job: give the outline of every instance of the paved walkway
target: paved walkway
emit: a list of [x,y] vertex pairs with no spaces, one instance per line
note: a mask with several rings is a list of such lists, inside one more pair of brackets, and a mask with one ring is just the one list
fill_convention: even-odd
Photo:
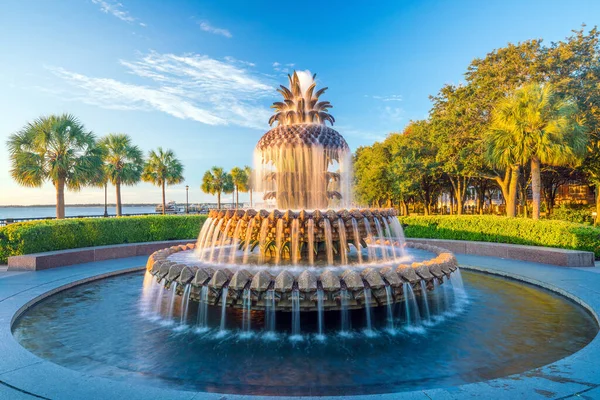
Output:
[[[74,282],[143,267],[147,257],[133,257],[124,259],[97,262],[36,272],[9,272],[0,269],[0,400],[39,399],[118,399],[125,398],[129,400],[170,399],[248,399],[257,397],[187,392],[140,386],[84,374],[67,369],[37,357],[20,346],[13,337],[10,329],[14,315],[37,297]],[[510,377],[456,387],[373,396],[360,396],[361,399],[458,399],[473,398],[496,399],[600,399],[600,337],[596,337],[590,345],[573,355],[548,366]],[[569,268],[494,258],[468,255],[457,255],[458,260],[463,267],[484,270],[507,276],[515,277],[556,290],[592,308],[592,313],[597,317],[600,311],[600,268]]]

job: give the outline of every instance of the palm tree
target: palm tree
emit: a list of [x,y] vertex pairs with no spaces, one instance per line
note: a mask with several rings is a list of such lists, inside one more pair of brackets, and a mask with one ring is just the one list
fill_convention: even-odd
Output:
[[213,166],[210,170],[206,171],[203,177],[201,188],[203,192],[213,195],[217,195],[218,210],[221,208],[221,193],[232,193],[234,189],[233,181],[231,175],[226,172],[220,167]]
[[116,216],[122,216],[121,185],[134,185],[140,181],[144,165],[143,158],[143,154],[139,147],[132,144],[131,138],[125,134],[109,134],[101,139],[98,143],[103,150],[104,162],[104,167],[108,179],[116,187]]
[[253,176],[253,171],[251,167],[249,166],[245,166],[244,169],[245,172],[247,177],[247,190],[249,193],[250,207],[253,207],[253,197],[252,199],[254,183]]
[[234,167],[230,172],[234,189],[236,196],[236,208],[239,208],[239,191],[245,192],[248,191],[248,176],[245,169],[242,169],[238,167]]
[[29,123],[18,132],[11,135],[7,142],[11,163],[11,175],[15,181],[21,185],[29,187],[41,187],[44,181],[50,181],[56,189],[56,218],[61,219],[65,217],[65,205],[64,192],[65,188],[76,191],[80,190],[83,186],[94,183],[98,176],[98,171],[102,166],[101,152],[96,143],[96,138],[92,132],[86,130],[81,122],[71,114],[64,114],[59,116],[53,115],[41,117]]
[[551,85],[534,83],[522,87],[506,98],[498,103],[493,113],[489,142],[491,159],[504,166],[513,166],[531,164],[532,191],[533,197],[533,219],[539,219],[541,198],[541,182],[540,169],[542,163],[554,166],[573,165],[578,164],[585,153],[588,137],[577,118],[578,108],[571,98],[562,98],[555,93]]
[[181,162],[175,156],[174,152],[168,149],[164,150],[160,146],[156,151],[151,150],[145,163],[142,175],[142,180],[153,184],[162,188],[162,213],[166,214],[165,186],[180,183],[184,180],[183,174],[184,168]]

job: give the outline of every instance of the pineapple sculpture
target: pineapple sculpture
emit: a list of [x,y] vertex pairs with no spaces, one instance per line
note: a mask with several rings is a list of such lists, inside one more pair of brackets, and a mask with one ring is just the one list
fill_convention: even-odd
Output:
[[[319,101],[319,97],[326,91],[326,87],[315,92],[316,84],[314,80],[317,74],[300,77],[296,71],[289,76],[289,88],[281,85],[278,91],[283,97],[283,101],[275,102],[272,106],[276,113],[269,120],[269,125],[278,124],[262,137],[256,146],[257,180],[265,200],[275,199],[278,209],[322,209],[328,207],[333,199],[339,200],[343,197],[339,190],[340,173],[349,170],[349,148],[343,137],[325,123],[334,124],[335,118],[328,112],[332,105],[327,101]],[[338,164],[338,172],[328,171],[334,162]]]

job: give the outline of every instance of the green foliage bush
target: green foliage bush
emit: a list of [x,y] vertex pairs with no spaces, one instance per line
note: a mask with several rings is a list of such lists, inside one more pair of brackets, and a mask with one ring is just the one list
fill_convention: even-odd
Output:
[[197,237],[201,226],[206,220],[206,216],[143,216],[116,218],[90,218],[35,221],[11,224],[0,228],[0,263],[6,263],[9,256],[28,254],[49,251],[95,246],[168,240],[188,239]]
[[591,251],[595,253],[596,258],[600,258],[600,229],[591,226],[566,221],[548,220],[535,221],[530,219],[493,216],[409,216],[400,218],[401,223],[405,226],[405,233],[407,237],[449,239],[543,246],[578,250]]
[[594,221],[593,219],[592,212],[595,211],[595,207],[587,205],[572,205],[562,204],[555,208],[549,218],[556,220],[560,220],[573,222],[591,225]]

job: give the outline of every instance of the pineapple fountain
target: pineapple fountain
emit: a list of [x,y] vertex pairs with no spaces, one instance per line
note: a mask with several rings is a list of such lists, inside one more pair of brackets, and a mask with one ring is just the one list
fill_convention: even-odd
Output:
[[172,318],[175,307],[180,308],[181,319],[187,318],[188,308],[197,305],[198,325],[208,327],[209,307],[220,309],[220,330],[224,330],[229,309],[241,309],[240,327],[248,331],[253,313],[262,313],[265,331],[274,331],[276,314],[291,313],[291,333],[300,334],[300,313],[314,313],[318,323],[318,334],[322,336],[325,316],[335,311],[343,332],[351,326],[349,310],[365,309],[366,330],[371,330],[371,310],[376,307],[387,307],[388,328],[394,329],[394,306],[403,302],[408,325],[414,324],[420,310],[430,315],[427,293],[438,289],[439,285],[452,282],[452,288],[463,289],[455,257],[446,250],[432,246],[406,243],[395,209],[352,209],[351,182],[351,153],[345,139],[331,127],[336,120],[329,114],[330,102],[318,100],[327,88],[316,91],[315,75],[296,71],[289,78],[289,88],[279,86],[283,101],[273,103],[275,113],[268,123],[278,125],[263,136],[255,147],[254,191],[263,193],[264,209],[213,210],[203,225],[196,244],[168,248],[150,255],[147,266],[147,280],[160,287],[151,293],[159,298],[147,301],[165,309],[168,318]]

